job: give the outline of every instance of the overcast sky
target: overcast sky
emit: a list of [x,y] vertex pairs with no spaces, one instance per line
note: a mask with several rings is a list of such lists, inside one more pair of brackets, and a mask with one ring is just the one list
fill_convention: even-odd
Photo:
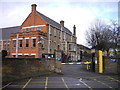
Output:
[[31,4],[37,4],[37,11],[44,14],[45,15],[59,23],[61,19],[65,21],[65,27],[66,27],[71,31],[73,32],[73,25],[76,25],[77,39],[78,44],[82,44],[84,45],[86,44],[85,37],[85,32],[90,24],[92,22],[96,19],[100,18],[108,23],[110,19],[111,20],[118,20],[118,1],[120,0],[20,0],[14,1],[16,0],[0,0],[0,28],[15,26],[20,26],[24,21],[27,17],[31,11]]

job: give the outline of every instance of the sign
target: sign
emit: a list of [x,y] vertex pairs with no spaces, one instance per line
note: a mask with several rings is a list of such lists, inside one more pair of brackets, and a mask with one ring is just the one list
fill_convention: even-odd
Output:
[[111,59],[111,62],[117,62],[117,59]]
[[54,54],[42,54],[42,58],[54,58]]

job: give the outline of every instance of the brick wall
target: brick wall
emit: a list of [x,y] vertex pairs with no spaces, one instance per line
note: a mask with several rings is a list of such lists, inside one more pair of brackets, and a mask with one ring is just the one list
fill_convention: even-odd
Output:
[[44,59],[40,60],[42,59],[36,58],[37,59],[33,58],[29,58],[25,59],[17,58],[16,59],[12,58],[6,58],[8,59],[3,59],[2,62],[2,81],[5,82],[14,80],[24,78],[33,76],[37,76],[47,74],[51,73],[49,72],[52,71],[50,72],[54,71],[55,62],[54,59],[51,59],[47,61]]
[[[119,70],[119,66],[120,68],[119,61],[120,63],[119,59],[115,58],[104,58],[103,63],[104,74],[105,73],[109,73],[116,74],[120,73]],[[111,59],[116,59],[116,62],[112,62]]]

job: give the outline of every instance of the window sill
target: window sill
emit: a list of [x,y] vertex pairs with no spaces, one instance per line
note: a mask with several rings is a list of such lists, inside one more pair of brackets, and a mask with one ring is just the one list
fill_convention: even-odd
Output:
[[30,48],[35,49],[37,47],[32,47]]
[[25,47],[25,49],[28,49],[30,47]]

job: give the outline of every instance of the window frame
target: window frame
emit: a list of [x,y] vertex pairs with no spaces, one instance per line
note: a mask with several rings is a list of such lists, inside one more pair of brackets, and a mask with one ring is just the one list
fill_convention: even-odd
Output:
[[16,40],[13,40],[13,48],[16,48]]
[[25,32],[29,32],[29,28],[24,29],[27,31]]
[[20,41],[24,42],[22,40],[21,38],[19,41],[19,48],[22,48],[22,43]]
[[58,29],[54,28],[54,37],[56,37],[56,34],[57,30]]
[[[32,41],[32,48],[36,48],[36,38],[33,38]],[[34,42],[34,40],[35,40],[35,41]]]
[[43,39],[41,43],[42,44],[41,48],[44,49],[45,49],[45,41]]
[[[25,39],[25,48],[29,48],[29,39]],[[28,42],[28,44],[27,43]],[[28,45],[28,46],[27,46]]]
[[38,29],[36,30],[41,31],[41,27],[40,26],[36,28]]

